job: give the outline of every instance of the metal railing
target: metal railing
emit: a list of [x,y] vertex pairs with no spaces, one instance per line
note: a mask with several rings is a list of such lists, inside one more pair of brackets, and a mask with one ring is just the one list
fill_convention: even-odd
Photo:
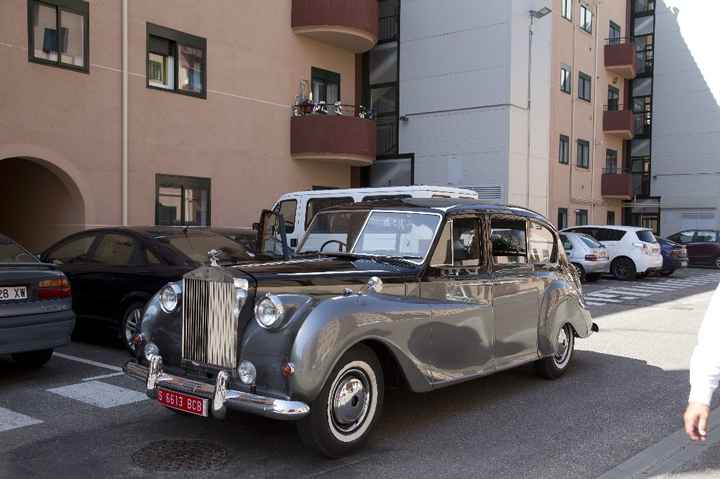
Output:
[[345,104],[340,103],[342,102],[328,103],[323,101],[315,102],[308,100],[294,104],[292,108],[292,116],[298,117],[314,115],[333,116],[351,116],[366,119],[374,119],[374,115],[372,111],[364,106],[360,106]]
[[608,104],[603,105],[603,110],[606,111],[623,111],[625,110],[625,106],[624,104],[619,102],[619,101],[608,100]]
[[620,167],[605,167],[607,168],[603,168],[602,173],[605,175],[623,175],[623,174],[627,175],[631,174],[631,170],[629,169],[624,168]]
[[610,37],[605,39],[605,44],[608,45],[613,45],[630,44],[634,43],[634,39],[631,37]]

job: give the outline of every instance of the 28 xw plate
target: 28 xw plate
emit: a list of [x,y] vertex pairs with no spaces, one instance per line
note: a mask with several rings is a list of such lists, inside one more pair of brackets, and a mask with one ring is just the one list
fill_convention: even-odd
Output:
[[28,299],[27,292],[27,288],[24,286],[10,286],[6,287],[0,287],[0,301],[19,301]]

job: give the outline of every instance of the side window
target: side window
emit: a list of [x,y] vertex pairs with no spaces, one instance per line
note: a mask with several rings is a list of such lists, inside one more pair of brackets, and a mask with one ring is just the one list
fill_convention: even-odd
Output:
[[620,241],[624,237],[626,232],[622,230],[610,229],[599,229],[596,237],[595,238],[599,241]]
[[281,202],[276,206],[275,211],[282,215],[285,221],[285,230],[288,235],[294,233],[297,208],[297,200],[286,200]]
[[502,217],[494,217],[491,222],[491,234],[493,261],[495,265],[519,264],[523,264],[527,263],[526,229],[526,220]]
[[530,222],[528,239],[530,260],[533,264],[542,265],[556,262],[557,258],[555,241],[555,237],[552,232],[542,225]]
[[717,236],[716,232],[712,231],[697,231],[695,235],[694,242],[717,242]]
[[49,262],[57,264],[67,264],[88,262],[88,253],[96,237],[94,234],[79,237],[71,240],[60,245],[48,254],[46,260]]
[[435,248],[430,264],[434,267],[451,266],[452,264],[452,221],[448,221],[445,225]]
[[685,231],[676,234],[670,237],[669,239],[676,242],[683,244],[687,244],[693,242],[695,231]]
[[94,252],[93,258],[94,262],[114,266],[120,266],[129,265],[132,259],[133,254],[135,250],[135,241],[131,238],[127,236],[118,234],[107,234],[103,236]]
[[353,197],[332,197],[330,198],[315,198],[308,200],[306,209],[305,224],[306,229],[310,224],[316,213],[321,210],[327,208],[339,205],[341,204],[354,203]]
[[459,267],[464,266],[479,266],[480,262],[480,244],[478,234],[478,223],[476,218],[458,218],[453,220],[452,233],[452,238],[453,266]]
[[566,235],[560,235],[560,238],[562,242],[563,247],[566,251],[570,251],[574,248],[573,247],[572,243]]

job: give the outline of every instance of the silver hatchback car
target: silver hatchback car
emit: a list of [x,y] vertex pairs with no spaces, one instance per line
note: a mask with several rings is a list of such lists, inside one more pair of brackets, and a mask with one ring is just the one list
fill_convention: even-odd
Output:
[[597,280],[602,275],[610,272],[610,265],[609,256],[606,247],[590,236],[579,233],[568,233],[560,233],[561,240],[569,260],[576,269],[582,282]]

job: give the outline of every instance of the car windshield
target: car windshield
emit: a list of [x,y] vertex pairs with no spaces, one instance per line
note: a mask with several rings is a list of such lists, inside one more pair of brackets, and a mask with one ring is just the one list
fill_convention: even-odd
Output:
[[649,243],[657,243],[657,241],[654,235],[651,230],[641,230],[636,232],[638,239],[641,241]]
[[601,249],[606,247],[593,238],[589,236],[582,234],[578,235],[582,241],[589,247],[595,249]]
[[407,259],[420,264],[427,255],[441,220],[441,215],[435,213],[382,211],[378,210],[353,210],[351,211],[335,211],[318,213],[308,229],[299,248],[298,253],[320,252],[325,253],[348,253],[358,255],[390,257]]
[[0,263],[34,263],[39,262],[37,258],[27,251],[8,238],[0,236]]
[[206,263],[209,261],[208,252],[212,250],[219,250],[222,254],[218,257],[218,261],[226,263],[245,261],[252,259],[252,257],[243,246],[221,235],[205,233],[200,234],[189,232],[191,233],[160,237],[157,239],[168,244],[185,256],[197,263]]

